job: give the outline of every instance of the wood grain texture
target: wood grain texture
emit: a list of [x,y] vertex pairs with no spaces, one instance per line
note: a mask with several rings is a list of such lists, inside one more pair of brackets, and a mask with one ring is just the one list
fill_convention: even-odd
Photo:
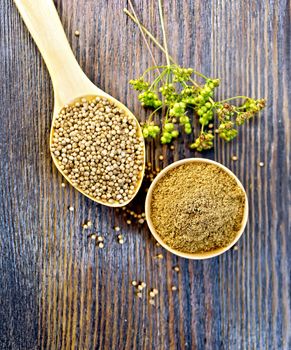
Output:
[[[62,178],[53,166],[49,151],[49,133],[53,104],[52,86],[43,62],[11,0],[0,2],[1,105],[0,152],[1,171],[0,214],[0,349],[247,349],[291,349],[291,291],[290,286],[291,262],[290,191],[290,45],[290,4],[289,0],[267,1],[251,0],[165,1],[165,19],[172,54],[182,65],[190,65],[208,75],[223,78],[218,97],[241,94],[267,98],[268,106],[260,118],[243,127],[238,139],[227,145],[220,141],[216,143],[214,151],[203,154],[228,166],[236,173],[245,186],[249,197],[250,213],[249,223],[236,251],[232,250],[221,256],[207,261],[188,261],[174,256],[156,245],[145,225],[128,225],[121,214],[88,200],[69,186],[61,187]],[[126,82],[138,75],[152,62],[140,35],[133,24],[121,11],[127,4],[125,0],[56,0],[55,4],[74,52],[81,66],[94,83],[127,105],[141,120],[146,116]],[[174,152],[153,143],[148,146],[148,159],[158,166],[165,166],[174,160],[197,155],[188,149],[186,138]],[[135,0],[135,7],[145,25],[161,38],[156,0]],[[133,279],[147,282],[147,288],[156,287],[159,291],[156,306],[149,305],[147,291],[141,299],[137,298],[131,283]],[[82,230],[82,223],[89,219],[93,221],[93,230],[105,236],[105,249],[97,249]],[[125,236],[125,245],[118,245],[113,225],[120,225]],[[141,207],[144,196],[139,196],[133,207]],[[157,159],[159,154],[166,156],[162,165]],[[157,60],[162,62],[162,54],[155,49]],[[230,160],[234,153],[240,158],[236,163]],[[174,265],[180,265],[180,274],[173,271]],[[160,260],[153,257],[160,253],[165,257]],[[68,211],[69,204],[75,207],[74,213]],[[81,37],[76,38],[73,33],[78,29]],[[170,289],[174,285],[179,289],[174,292]],[[264,167],[257,166],[260,161],[265,163]]]

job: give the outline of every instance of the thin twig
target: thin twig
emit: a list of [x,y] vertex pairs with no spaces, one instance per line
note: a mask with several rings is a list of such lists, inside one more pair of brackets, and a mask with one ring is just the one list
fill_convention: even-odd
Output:
[[[134,23],[138,24],[139,22],[141,30],[160,48],[166,55],[166,51],[164,48],[158,41],[149,31],[142,23],[126,9],[123,9],[124,13],[130,17]],[[169,57],[170,61],[174,64],[176,64],[176,63],[172,57],[170,55]]]
[[158,0],[159,10],[161,24],[163,35],[163,39],[165,51],[167,63],[168,66],[170,66],[170,62],[168,50],[166,34],[164,24],[164,20],[163,16],[161,0]]
[[[166,50],[150,32],[137,18],[126,9],[124,9],[124,13],[130,17],[134,23],[139,24],[139,29],[143,31],[160,49],[160,50],[166,54]],[[169,54],[169,59],[174,65],[178,65],[170,55]],[[190,78],[190,81],[197,87],[199,87],[199,83],[198,85],[194,80]]]
[[[128,0],[128,2],[135,17],[136,21],[137,24],[140,30],[144,41],[146,45],[152,59],[155,67],[157,64],[151,49],[143,31],[139,20],[138,19],[136,14],[131,0]],[[160,72],[158,68],[157,68],[158,71],[160,75]]]

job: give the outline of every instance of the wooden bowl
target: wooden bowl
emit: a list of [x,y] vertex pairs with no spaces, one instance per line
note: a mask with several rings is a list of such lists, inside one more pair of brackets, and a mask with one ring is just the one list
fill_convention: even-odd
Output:
[[[162,170],[157,176],[152,183],[149,189],[146,197],[145,206],[145,211],[147,223],[152,234],[159,244],[172,253],[181,257],[190,259],[201,260],[215,257],[225,252],[231,248],[239,239],[244,231],[248,218],[248,201],[247,196],[245,190],[243,186],[234,173],[226,167],[219,163],[208,159],[198,158],[189,158],[174,162]],[[151,218],[151,208],[152,194],[155,187],[159,180],[163,177],[170,171],[174,168],[187,163],[195,162],[211,164],[216,166],[222,169],[232,177],[236,181],[237,185],[241,188],[245,195],[245,204],[243,217],[240,230],[237,233],[235,237],[227,246],[220,248],[216,249],[212,251],[200,253],[188,253],[182,252],[172,248],[165,243],[161,238],[154,227]]]

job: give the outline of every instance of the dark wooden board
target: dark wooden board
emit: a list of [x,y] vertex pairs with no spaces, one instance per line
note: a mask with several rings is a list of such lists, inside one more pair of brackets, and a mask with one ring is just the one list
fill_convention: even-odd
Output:
[[[238,139],[230,144],[216,143],[214,151],[201,155],[224,163],[237,174],[245,186],[249,197],[250,215],[246,231],[236,249],[209,261],[188,261],[177,257],[156,246],[146,226],[137,224],[127,225],[121,214],[86,199],[69,186],[61,187],[62,179],[52,164],[48,143],[53,104],[53,90],[47,70],[12,1],[5,0],[0,3],[0,35],[1,73],[0,96],[1,111],[0,146],[1,185],[0,200],[0,349],[247,349],[291,349],[291,300],[290,279],[291,272],[290,185],[290,10],[289,0],[256,0],[164,1],[166,25],[172,55],[183,65],[192,66],[210,76],[223,78],[218,97],[242,94],[267,98],[268,106],[260,118],[243,127]],[[56,0],[56,5],[69,40],[81,66],[93,82],[129,106],[141,120],[146,115],[128,85],[128,80],[139,75],[152,62],[136,26],[121,12],[128,2],[120,0]],[[176,159],[199,155],[187,149],[186,138],[174,152],[153,143],[148,146],[149,161],[164,166]],[[145,25],[161,38],[156,1],[136,0],[136,9]],[[98,250],[82,231],[82,222],[91,219],[95,229],[106,237],[105,248]],[[131,283],[132,279],[145,281],[148,287],[157,287],[156,307],[149,304],[146,291],[142,299],[137,298]],[[125,237],[125,245],[118,245],[113,225],[119,225]],[[162,63],[162,55],[155,49],[157,60]],[[236,163],[230,159],[235,153],[240,158]],[[172,271],[174,265],[179,265],[180,273]],[[161,153],[165,158],[163,162],[156,160]],[[79,39],[73,34],[76,29],[80,31]],[[73,213],[68,211],[69,204],[75,208]],[[163,254],[163,259],[155,259],[156,254]],[[265,162],[265,167],[259,167],[258,162]],[[179,289],[174,292],[170,289],[174,285]]]

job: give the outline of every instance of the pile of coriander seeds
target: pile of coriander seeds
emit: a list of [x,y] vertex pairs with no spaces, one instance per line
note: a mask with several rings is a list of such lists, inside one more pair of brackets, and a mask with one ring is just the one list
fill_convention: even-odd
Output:
[[135,193],[140,182],[144,165],[144,141],[134,117],[128,114],[105,97],[83,98],[74,104],[64,106],[55,120],[51,150],[62,172],[68,177],[72,184],[89,196],[105,204],[126,203]]

